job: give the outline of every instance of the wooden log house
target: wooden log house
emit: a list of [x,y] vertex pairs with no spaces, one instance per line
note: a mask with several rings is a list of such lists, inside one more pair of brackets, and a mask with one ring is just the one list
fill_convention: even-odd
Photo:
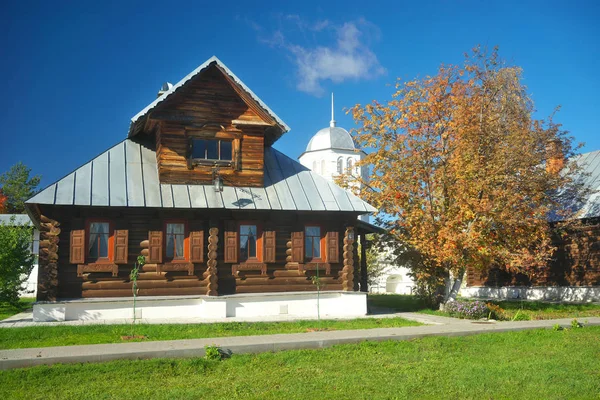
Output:
[[62,299],[132,297],[130,273],[138,256],[143,255],[146,261],[138,277],[139,296],[227,295],[253,293],[315,291],[312,278],[318,271],[323,291],[355,291],[358,283],[355,237],[365,233],[365,223],[358,227],[357,216],[375,211],[372,206],[312,172],[271,146],[290,128],[219,60],[214,56],[176,84],[165,86],[156,99],[133,118],[127,138],[43,190],[27,202],[28,213],[41,229],[38,301],[56,301]]

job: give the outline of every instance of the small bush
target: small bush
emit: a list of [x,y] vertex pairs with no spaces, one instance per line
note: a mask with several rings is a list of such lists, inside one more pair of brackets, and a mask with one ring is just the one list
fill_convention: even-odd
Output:
[[506,320],[508,319],[506,311],[501,307],[498,305],[491,303],[486,303],[486,305],[489,310],[490,318],[501,321],[502,320]]
[[578,322],[577,319],[573,319],[571,322],[571,328],[574,329],[580,328],[584,326]]
[[486,304],[480,301],[476,301],[472,302],[468,301],[454,301],[446,303],[445,307],[445,311],[449,313],[451,316],[460,318],[469,319],[478,319],[488,317],[490,310]]
[[219,361],[222,359],[222,355],[220,349],[216,346],[205,346],[205,359],[212,361]]

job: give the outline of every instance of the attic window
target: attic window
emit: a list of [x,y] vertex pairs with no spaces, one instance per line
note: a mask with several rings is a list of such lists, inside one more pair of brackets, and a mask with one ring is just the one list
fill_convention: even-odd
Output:
[[232,141],[226,140],[204,139],[193,139],[192,141],[191,158],[195,161],[203,160],[212,161],[224,161],[229,162],[233,160],[233,150]]

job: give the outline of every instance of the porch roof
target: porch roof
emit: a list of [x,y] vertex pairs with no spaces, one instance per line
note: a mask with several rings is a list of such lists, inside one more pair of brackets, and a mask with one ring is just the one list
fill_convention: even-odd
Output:
[[225,186],[222,192],[216,192],[212,185],[192,184],[164,184],[159,182],[155,150],[135,138],[124,140],[58,181],[52,184],[27,201],[26,204],[128,207],[185,208],[198,209],[292,210],[299,211],[340,211],[361,214],[376,212],[374,207],[311,171],[282,153],[270,147],[265,147],[264,188]]

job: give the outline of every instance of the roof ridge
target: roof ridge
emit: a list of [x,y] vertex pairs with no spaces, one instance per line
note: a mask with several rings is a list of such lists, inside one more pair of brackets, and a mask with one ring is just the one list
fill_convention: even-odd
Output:
[[134,126],[140,118],[144,117],[150,111],[169,97],[188,82],[214,63],[222,69],[228,75],[261,107],[283,128],[284,132],[288,132],[290,129],[288,125],[276,114],[240,79],[218,58],[214,55],[189,73],[161,95],[155,99],[149,104],[135,115],[131,119],[128,135],[128,137],[132,137],[136,135],[133,132]]

